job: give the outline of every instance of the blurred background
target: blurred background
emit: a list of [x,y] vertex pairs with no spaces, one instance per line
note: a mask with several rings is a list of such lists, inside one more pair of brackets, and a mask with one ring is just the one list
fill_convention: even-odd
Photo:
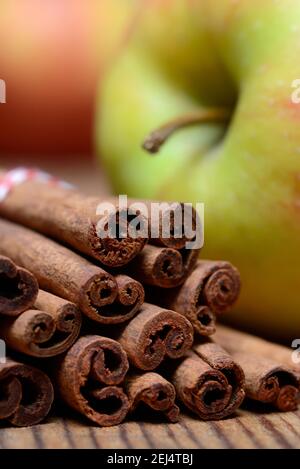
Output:
[[[79,184],[90,193],[100,189],[104,191],[108,190],[100,169],[95,163],[93,156],[93,125],[97,91],[105,65],[112,58],[121,38],[125,33],[126,14],[121,5],[108,0],[1,0],[0,31],[0,78],[6,82],[6,104],[0,104],[0,154],[2,166],[12,166],[21,164],[42,166],[46,169]],[[114,18],[113,29],[109,23],[109,18]]]

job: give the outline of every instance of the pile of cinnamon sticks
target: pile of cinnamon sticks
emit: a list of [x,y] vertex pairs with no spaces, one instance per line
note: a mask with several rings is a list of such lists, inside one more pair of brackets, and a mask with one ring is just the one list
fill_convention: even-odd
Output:
[[[0,418],[19,426],[32,425],[42,421],[50,411],[54,399],[65,404],[98,425],[107,426],[119,424],[126,418],[158,413],[171,422],[178,421],[180,409],[187,408],[202,420],[221,419],[233,414],[247,397],[283,411],[296,410],[299,400],[300,370],[293,364],[291,352],[283,347],[216,324],[218,316],[231,309],[239,296],[240,278],[238,270],[227,261],[199,260],[199,250],[187,250],[185,236],[164,238],[158,225],[159,238],[132,237],[124,225],[126,236],[99,238],[96,227],[100,220],[104,227],[114,215],[121,229],[126,222],[116,199],[109,200],[114,209],[104,215],[97,215],[98,199],[85,196],[75,190],[48,182],[31,179],[13,184],[0,205],[0,338],[7,347],[8,358],[0,360]],[[158,222],[162,223],[164,213]]]

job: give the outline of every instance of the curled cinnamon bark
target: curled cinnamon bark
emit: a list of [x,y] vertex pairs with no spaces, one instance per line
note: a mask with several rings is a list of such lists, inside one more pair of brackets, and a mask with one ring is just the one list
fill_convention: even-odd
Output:
[[216,325],[216,315],[224,312],[230,309],[238,297],[240,289],[240,277],[237,269],[227,262],[219,261],[198,260],[195,268],[179,288],[167,290],[162,296],[160,291],[154,289],[147,292],[150,300],[180,313],[187,317],[191,322],[196,332],[204,336],[212,335],[215,331]]
[[140,283],[123,275],[119,275],[115,278],[107,272],[66,248],[43,236],[26,228],[1,219],[0,224],[0,253],[9,255],[19,264],[26,268],[30,268],[40,284],[41,288],[78,305],[84,314],[94,321],[106,324],[113,324],[125,321],[137,313],[140,305],[144,299],[144,290]]
[[81,315],[80,311],[74,304],[46,292],[40,290],[35,305],[36,309],[27,310],[16,318],[3,318],[0,322],[0,336],[11,349],[36,357],[51,357],[64,352],[73,344],[79,335],[81,324]]
[[117,425],[123,421],[129,410],[129,401],[122,388],[118,386],[123,382],[129,366],[126,355],[119,343],[109,338],[98,336],[84,336],[79,339],[70,349],[62,359],[58,362],[55,373],[55,378],[59,393],[62,399],[70,406],[98,425],[105,426]]
[[126,268],[126,270],[132,277],[137,278],[144,284],[157,286],[165,288],[170,288],[180,285],[184,280],[192,268],[198,256],[198,252],[194,250],[186,251],[184,257],[181,253],[181,251],[169,248],[164,248],[148,245],[144,249]]
[[16,316],[33,306],[38,293],[38,283],[34,276],[28,271],[18,266],[10,259],[4,256],[0,256],[0,314],[11,316]]
[[[243,369],[245,374],[245,388],[247,397],[265,403],[271,404],[279,410],[283,411],[296,410],[299,403],[299,392],[300,388],[299,383],[299,376],[290,368],[282,364],[282,361],[277,361],[278,356],[272,358],[270,353],[264,352],[267,350],[272,350],[272,344],[268,345],[268,342],[263,340],[222,326],[216,336],[216,341],[222,345],[230,353]],[[278,347],[277,351],[285,348],[274,344],[274,350]],[[285,356],[284,351],[281,351],[279,355]]]
[[141,283],[126,275],[120,274],[115,276],[116,284],[117,282],[118,291],[116,299],[114,303],[101,308],[101,323],[106,324],[119,324],[127,321],[136,315],[144,301],[145,297],[144,289]]
[[[155,288],[151,287],[146,289],[146,300],[151,301],[152,303],[160,305],[175,311],[186,317],[191,323],[195,332],[202,336],[209,336],[215,333],[216,327],[216,314],[211,311],[208,306],[202,305],[199,299],[201,295],[201,287],[189,288],[188,287],[186,292],[184,286],[188,284],[189,276],[182,287],[165,290],[162,292],[160,288]],[[186,303],[184,303],[184,298],[186,299]]]
[[240,275],[237,269],[233,265],[228,262],[220,261],[213,261],[201,260],[196,264],[194,281],[198,276],[198,282],[202,282],[202,291],[203,303],[209,307],[214,312],[218,314],[228,311],[238,299],[241,284],[240,279]]
[[117,337],[127,354],[133,365],[142,370],[153,370],[159,366],[165,357],[174,358],[182,357],[186,351],[190,348],[193,342],[193,330],[189,321],[181,315],[175,312],[157,307],[151,304],[144,303],[141,308],[139,314],[128,323],[122,330]]
[[[147,240],[145,236],[138,237],[132,236],[129,229],[130,217],[125,208],[119,207],[117,199],[111,198],[101,200],[96,197],[87,197],[72,189],[33,180],[29,180],[14,186],[0,205],[0,215],[10,220],[24,225],[65,243],[82,252],[97,259],[105,265],[112,267],[122,266],[129,262],[144,246]],[[116,220],[117,226],[116,235],[107,231],[108,236],[101,238],[98,229],[98,224],[110,226]],[[98,209],[100,202],[107,203],[105,214],[101,214]],[[140,222],[147,222],[142,216]],[[122,237],[117,236],[121,230]],[[6,176],[2,171],[1,176]]]
[[299,397],[299,386],[296,375],[290,370],[284,366],[280,366],[272,360],[263,358],[258,354],[254,354],[239,352],[232,352],[234,358],[240,365],[243,369],[245,374],[245,389],[247,397],[263,403],[271,404],[281,411],[291,411],[298,409]]
[[[113,322],[114,310],[109,317],[107,305],[112,305],[118,295],[118,285],[113,276],[68,249],[45,237],[28,229],[0,219],[0,253],[8,255],[25,268],[29,268],[34,274],[43,289],[68,300],[79,306],[83,313],[93,320],[101,323]],[[122,304],[116,312],[117,317],[122,315]]]
[[234,329],[232,329],[223,325],[219,325],[215,336],[217,341],[226,349],[229,347],[231,348],[238,345],[238,350],[241,352],[246,352],[250,354],[255,353],[265,358],[270,359],[292,370],[296,374],[300,385],[300,364],[293,360],[293,350],[289,348],[276,343],[271,342],[256,336]]
[[136,373],[129,375],[125,382],[125,387],[131,406],[131,412],[135,412],[139,407],[143,403],[155,411],[164,413],[171,423],[179,421],[179,408],[175,403],[176,395],[174,386],[167,380],[157,373],[148,372],[141,374]]
[[54,397],[53,388],[50,380],[46,374],[39,370],[33,367],[8,359],[5,364],[0,364],[0,389],[1,393],[0,408],[0,419],[6,419],[16,426],[28,426],[37,424],[43,420],[49,413]]
[[147,219],[149,224],[149,242],[155,245],[167,247],[175,249],[181,249],[185,248],[187,242],[191,242],[195,240],[195,232],[200,226],[200,219],[196,210],[189,204],[178,202],[162,202],[147,200],[128,199],[128,203],[135,206],[140,209]]
[[185,358],[180,363],[172,374],[171,381],[175,386],[179,398],[188,408],[199,416],[202,420],[217,420],[222,419],[234,413],[236,409],[240,406],[245,396],[244,388],[244,373],[238,364],[219,346],[212,342],[195,344],[192,352]]

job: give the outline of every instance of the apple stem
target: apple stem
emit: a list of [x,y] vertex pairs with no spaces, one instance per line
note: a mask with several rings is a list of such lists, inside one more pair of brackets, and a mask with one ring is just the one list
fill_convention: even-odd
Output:
[[192,112],[172,120],[151,132],[145,139],[142,146],[147,151],[152,154],[159,152],[161,147],[169,138],[173,134],[178,130],[189,126],[204,123],[226,122],[229,121],[231,114],[230,110],[223,108],[211,108]]

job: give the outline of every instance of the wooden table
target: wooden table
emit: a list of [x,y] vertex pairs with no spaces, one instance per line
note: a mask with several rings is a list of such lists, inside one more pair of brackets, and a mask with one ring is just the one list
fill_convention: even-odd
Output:
[[[223,421],[213,422],[202,422],[189,415],[184,415],[179,423],[175,424],[158,423],[132,422],[125,423],[117,427],[105,428],[94,427],[80,418],[67,418],[50,417],[44,424],[29,428],[6,428],[1,423],[0,430],[0,448],[108,448],[112,449],[131,448],[259,448],[295,448],[300,447],[300,411],[281,414],[277,413],[268,413],[239,410],[236,416]],[[62,166],[58,168],[50,163],[43,164],[43,168],[77,185],[90,194],[103,194],[108,193],[109,188],[102,174],[97,167],[93,168],[78,162],[74,162],[68,167]],[[14,163],[24,165],[24,159],[13,162],[10,157],[6,164],[11,167]]]
[[83,422],[80,416],[76,419],[52,417],[42,424],[29,428],[0,428],[0,448],[61,449],[83,448],[87,449],[104,448],[110,449],[175,448],[251,448],[300,448],[300,411],[281,414],[277,413],[254,413],[241,410],[233,417],[223,421],[211,422],[202,422],[191,416],[184,415],[178,424],[129,422],[116,427],[102,428],[92,426],[87,422]]

